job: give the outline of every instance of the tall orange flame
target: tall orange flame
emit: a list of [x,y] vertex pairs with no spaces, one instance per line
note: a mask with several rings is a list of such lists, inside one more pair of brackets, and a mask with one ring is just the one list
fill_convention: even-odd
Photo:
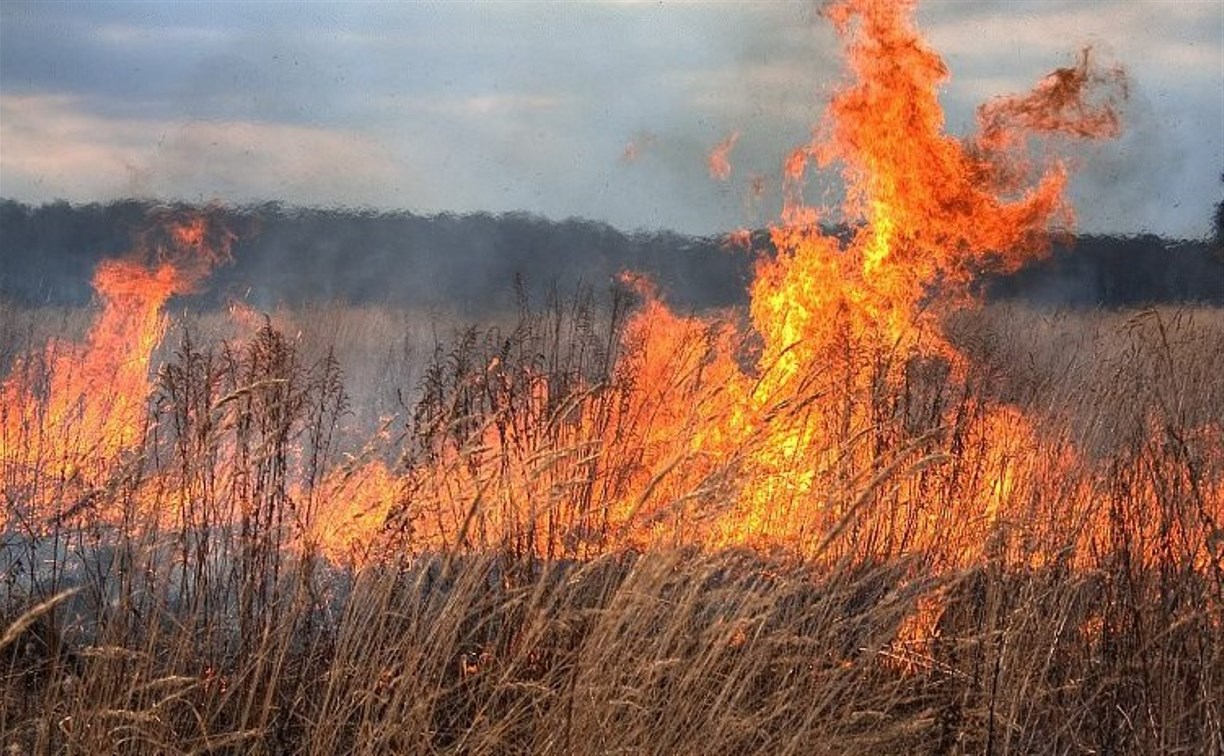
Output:
[[[946,133],[937,91],[949,74],[938,54],[925,43],[911,21],[914,2],[846,0],[826,9],[846,47],[851,78],[832,98],[817,138],[789,154],[783,168],[785,205],[781,223],[770,231],[778,256],[759,260],[750,290],[751,335],[729,324],[673,314],[642,278],[628,279],[645,301],[625,327],[623,349],[633,388],[611,415],[587,416],[580,401],[568,440],[573,449],[601,449],[580,470],[604,460],[631,460],[597,502],[597,515],[621,545],[686,538],[709,545],[782,543],[817,551],[854,523],[866,497],[888,494],[896,504],[888,516],[909,518],[904,526],[884,524],[883,540],[929,546],[939,541],[951,515],[961,521],[965,538],[981,543],[1021,500],[1035,434],[1016,409],[971,405],[976,433],[956,442],[976,455],[981,478],[970,482],[973,500],[960,502],[956,513],[931,512],[920,471],[949,459],[936,440],[956,431],[957,418],[936,417],[907,442],[870,441],[890,420],[877,400],[905,381],[910,366],[932,356],[958,369],[960,359],[939,333],[940,316],[971,301],[967,286],[982,270],[1012,270],[1047,251],[1051,235],[1069,226],[1073,216],[1063,197],[1069,169],[1060,160],[1040,161],[1026,154],[1028,135],[1104,138],[1118,134],[1118,105],[1128,94],[1121,70],[1097,71],[1085,52],[1075,67],[1054,72],[1028,94],[990,101],[979,111],[980,133],[962,140]],[[471,533],[473,512],[456,503],[487,500],[494,489],[504,500],[479,515],[480,529],[539,528],[558,492],[546,484],[566,449],[533,447],[539,429],[516,436],[496,421],[486,430],[479,447],[501,461],[498,473],[468,478],[452,457],[436,456],[417,475],[445,477],[445,502],[416,501],[418,511],[450,510],[449,518],[420,518],[417,538]],[[802,203],[803,178],[812,162],[822,168],[839,167],[846,183],[846,235],[829,234],[819,225],[823,213]],[[715,179],[728,177],[736,131],[711,151],[708,170]],[[399,486],[378,462],[358,478]],[[533,380],[529,402],[547,407],[549,385]],[[381,519],[362,504],[359,519],[368,525]],[[910,470],[918,483],[898,482],[897,470]],[[395,496],[381,496],[388,517]]]
[[[1063,198],[1068,168],[1058,160],[1042,165],[1022,154],[1025,134],[1055,133],[1083,138],[1111,137],[1118,133],[1117,105],[1127,94],[1122,71],[1096,72],[1086,52],[1074,69],[1059,69],[1028,95],[994,100],[981,108],[982,133],[964,140],[946,134],[937,94],[948,73],[939,55],[925,43],[911,23],[912,1],[848,0],[826,9],[845,45],[852,79],[833,96],[817,139],[791,153],[784,168],[787,202],[781,224],[771,230],[778,257],[759,261],[751,292],[751,322],[761,344],[755,369],[745,374],[727,351],[708,356],[707,372],[720,373],[718,410],[692,427],[673,427],[664,433],[693,437],[693,452],[726,456],[753,438],[739,503],[717,528],[730,542],[767,534],[793,539],[795,527],[812,529],[824,517],[838,518],[810,498],[820,473],[849,452],[838,442],[871,425],[870,408],[849,400],[851,394],[871,395],[871,381],[899,381],[896,369],[875,375],[870,366],[884,360],[898,365],[923,352],[956,359],[938,333],[939,316],[968,300],[967,284],[984,269],[1011,270],[1047,251],[1051,234],[1069,225],[1073,217]],[[853,222],[847,242],[822,230],[818,211],[801,203],[801,187],[806,168],[813,159],[820,167],[840,166],[846,185],[845,216]],[[665,319],[653,305],[643,310],[629,332],[652,334],[646,353],[675,354]],[[995,508],[1010,486],[1004,477],[985,485],[983,506]],[[692,328],[679,319],[673,327]]]
[[150,228],[139,237],[136,247],[124,258],[102,261],[95,271],[93,286],[102,305],[82,344],[53,341],[45,348],[42,364],[20,364],[0,386],[0,402],[4,407],[0,437],[0,464],[26,466],[36,461],[53,465],[46,473],[71,481],[83,475],[85,467],[104,467],[142,437],[147,411],[151,361],[167,327],[162,311],[169,297],[194,291],[214,266],[228,260],[233,236],[204,213],[183,218],[173,210],[154,212]]

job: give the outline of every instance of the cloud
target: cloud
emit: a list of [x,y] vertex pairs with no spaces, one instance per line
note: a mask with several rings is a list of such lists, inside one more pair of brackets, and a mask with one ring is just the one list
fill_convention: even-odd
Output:
[[495,116],[511,117],[549,111],[554,111],[572,102],[573,98],[557,94],[509,93],[500,93],[471,96],[414,98],[403,103],[404,109],[414,109],[437,114],[466,118],[477,116]]
[[[710,185],[704,163],[709,146],[736,128],[744,135],[736,150],[736,176],[775,176],[786,152],[808,139],[831,89],[843,76],[838,43],[815,3],[745,2],[719,4],[585,3],[543,8],[532,4],[206,3],[185,0],[171,4],[0,2],[0,193],[31,199],[102,199],[130,192],[167,197],[261,199],[435,210],[527,210],[552,216],[583,215],[629,228],[663,226],[700,233],[742,224],[740,184]],[[1218,3],[1115,0],[923,2],[916,20],[952,69],[944,97],[951,131],[972,129],[974,106],[996,94],[1026,91],[1050,69],[1067,63],[1089,41],[1131,70],[1137,95],[1150,105],[1131,126],[1138,138],[1093,149],[1098,164],[1077,186],[1085,229],[1135,220],[1178,234],[1203,228],[1217,195],[1224,127],[1224,52]],[[648,131],[656,139],[632,166],[619,160],[629,140]]]
[[1085,45],[1091,45],[1108,58],[1129,66],[1134,74],[1148,80],[1224,81],[1221,59],[1224,31],[1218,2],[1138,2],[1134,0],[1094,0],[1090,2],[1047,2],[1022,4],[978,3],[973,13],[965,12],[965,3],[937,2],[922,6],[918,16],[930,43],[939,51],[957,77],[1008,74],[1013,77],[1065,64]]
[[54,197],[82,202],[128,196],[146,196],[243,202],[277,198],[300,203],[332,204],[341,201],[351,205],[379,202],[402,176],[383,149],[362,135],[287,124],[240,121],[171,121],[103,117],[83,109],[75,98],[61,95],[0,95],[0,171],[3,195],[32,201]]

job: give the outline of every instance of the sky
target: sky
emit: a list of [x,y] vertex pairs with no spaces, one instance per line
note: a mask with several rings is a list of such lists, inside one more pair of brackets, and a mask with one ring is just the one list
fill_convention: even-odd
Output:
[[[490,2],[486,3],[44,2],[0,1],[0,196],[30,202],[93,202],[125,197],[232,203],[264,202],[436,212],[514,211],[606,221],[624,230],[664,229],[703,234],[768,224],[777,212],[781,163],[788,151],[808,141],[831,92],[844,78],[839,42],[814,2]],[[1077,149],[1071,194],[1082,233],[1141,233],[1196,239],[1209,234],[1214,205],[1224,197],[1224,0],[948,0],[921,3],[916,22],[949,67],[951,77],[941,92],[950,134],[970,133],[975,106],[995,95],[1023,92],[1090,43],[1103,62],[1125,66],[1131,85],[1122,138]],[[711,148],[738,130],[727,181],[712,180],[705,162]],[[763,199],[749,191],[754,179],[763,179]],[[808,199],[835,205],[835,196]]]

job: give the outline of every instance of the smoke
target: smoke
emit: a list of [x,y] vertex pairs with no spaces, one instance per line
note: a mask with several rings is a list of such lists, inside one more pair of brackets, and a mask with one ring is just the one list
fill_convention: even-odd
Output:
[[[1130,234],[1152,233],[1157,229],[1172,226],[1180,228],[1203,226],[1207,220],[1207,208],[1193,209],[1188,205],[1183,209],[1177,197],[1185,195],[1184,183],[1191,178],[1187,170],[1192,152],[1162,120],[1145,87],[1134,84],[1126,113],[1125,130],[1116,143],[1089,146],[1079,156],[1076,181],[1069,192],[1075,207],[1092,208],[1097,215],[1097,222]],[[1178,216],[1176,224],[1169,222]]]
[[[602,223],[575,219],[557,222],[526,214],[422,215],[330,209],[293,209],[274,204],[241,208],[205,208],[213,228],[233,233],[232,264],[217,267],[192,300],[202,306],[220,306],[236,300],[257,308],[325,302],[457,308],[476,314],[516,307],[515,280],[522,280],[531,296],[540,297],[554,285],[564,292],[580,285],[606,290],[625,269],[645,273],[658,283],[665,299],[683,311],[742,304],[754,261],[750,255],[728,250],[726,237],[696,237],[664,232],[627,233]],[[1048,305],[1119,306],[1142,302],[1224,302],[1224,260],[1212,252],[1209,242],[1165,240],[1151,235],[1130,237],[1093,235],[1055,249],[1052,257],[1009,276],[996,276],[981,282],[987,297],[1020,299]],[[0,203],[0,298],[31,304],[83,305],[91,300],[90,280],[99,261],[124,255],[158,206],[135,201],[85,205],[54,204],[32,207],[11,200]],[[766,235],[750,234],[755,255],[773,254]],[[223,248],[215,238],[210,248]]]

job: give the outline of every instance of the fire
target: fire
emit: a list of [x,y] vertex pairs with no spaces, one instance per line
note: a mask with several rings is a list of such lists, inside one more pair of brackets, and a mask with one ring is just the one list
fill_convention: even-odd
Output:
[[753,246],[752,232],[746,228],[740,228],[734,230],[727,235],[723,247],[729,250],[734,250],[751,253]]
[[[1102,71],[1091,65],[1092,49],[1085,47],[1073,67],[1059,68],[1043,79],[1029,95],[1020,97],[1002,97],[987,102],[978,111],[980,135],[978,141],[989,149],[998,150],[1013,146],[1024,129],[1049,133],[1059,133],[1082,138],[1118,137],[1121,133],[1121,119],[1113,100],[1128,97],[1128,86],[1124,71],[1118,67]],[[1098,99],[1103,91],[1109,95],[1104,99]]]
[[735,147],[740,137],[740,132],[737,130],[732,132],[715,146],[709,154],[707,164],[710,177],[716,180],[724,181],[730,178],[732,170],[730,162],[730,154]]
[[654,149],[658,138],[653,132],[638,132],[626,143],[621,153],[620,160],[623,164],[634,164],[647,153]]
[[125,257],[100,263],[92,281],[102,307],[82,344],[51,342],[46,348],[40,364],[32,360],[18,366],[0,386],[0,401],[3,405],[0,463],[6,468],[27,468],[36,461],[53,465],[43,472],[75,486],[90,486],[89,468],[105,469],[119,454],[140,440],[146,424],[152,358],[167,328],[162,311],[171,296],[192,292],[215,265],[228,261],[233,236],[202,214],[184,219],[166,210],[153,218],[150,230],[140,236],[136,247]]
[[[1086,53],[1076,68],[1058,72],[1028,95],[991,101],[981,109],[982,134],[962,140],[946,134],[937,92],[948,76],[942,60],[921,38],[910,19],[913,3],[854,1],[835,4],[827,12],[846,44],[851,80],[833,96],[817,139],[789,155],[784,170],[788,201],[782,224],[771,230],[777,257],[760,261],[751,290],[751,323],[762,344],[755,370],[732,376],[719,432],[701,435],[719,440],[708,452],[729,454],[727,439],[753,439],[739,505],[719,528],[727,542],[764,536],[793,541],[814,523],[836,521],[841,505],[811,498],[831,469],[862,453],[854,467],[870,470],[888,462],[847,444],[881,420],[876,408],[861,399],[897,382],[907,361],[926,354],[959,360],[938,333],[939,318],[951,308],[969,303],[966,286],[982,269],[1011,270],[1047,251],[1050,234],[1070,224],[1071,212],[1063,198],[1068,169],[1060,161],[1037,167],[1018,152],[1026,134],[1054,133],[1093,138],[1117,135],[1117,105],[1127,92],[1121,71],[1095,72]],[[852,222],[848,241],[826,232],[819,226],[820,212],[801,203],[801,186],[807,167],[812,162],[822,168],[840,166],[847,187],[843,215]],[[1010,494],[1010,473],[1004,472],[985,494],[983,505],[993,513]],[[797,417],[788,408],[801,404],[805,411]]]
[[[302,370],[269,327],[253,340],[252,369],[223,380],[211,374],[200,408],[180,407],[182,424],[203,423],[207,452],[224,473],[197,486],[187,465],[138,494],[150,507],[166,504],[187,523],[205,488],[230,491],[223,516],[247,533],[291,533],[291,542],[339,561],[360,563],[402,549],[495,546],[552,556],[583,556],[608,548],[673,544],[779,546],[809,555],[928,553],[953,565],[972,563],[990,549],[1019,549],[1009,535],[1046,520],[1090,545],[1108,542],[1110,531],[1092,507],[1109,493],[1100,479],[1070,476],[1084,462],[1065,440],[1048,437],[1017,409],[970,396],[952,402],[938,386],[961,386],[968,364],[940,331],[945,315],[973,303],[969,285],[983,270],[1012,270],[1046,253],[1052,235],[1066,231],[1074,217],[1063,196],[1070,169],[1065,161],[1031,155],[1033,137],[1106,138],[1117,136],[1127,80],[1120,69],[1096,69],[1088,51],[1020,96],[993,99],[978,110],[978,133],[960,139],[947,133],[937,95],[949,72],[912,23],[913,2],[844,0],[826,10],[846,48],[849,73],[811,142],[792,151],[782,164],[784,212],[769,234],[778,254],[757,260],[746,321],[676,314],[640,276],[624,280],[641,302],[620,332],[619,356],[604,380],[552,375],[535,363],[519,368],[498,356],[426,393],[397,454],[371,454],[329,471],[291,443],[290,419],[259,427],[258,410],[274,415],[309,404],[294,384]],[[128,258],[101,264],[94,279],[102,308],[84,344],[47,346],[45,387],[33,379],[35,365],[22,365],[2,385],[5,412],[0,458],[6,468],[21,467],[34,447],[47,451],[80,492],[98,484],[82,472],[139,445],[145,435],[153,356],[167,328],[162,309],[170,297],[191,291],[228,255],[233,236],[204,217],[159,219]],[[803,203],[804,180],[810,167],[841,171],[846,198],[838,214]],[[726,180],[739,132],[733,132],[709,154],[710,176]],[[309,384],[334,417],[343,407],[326,370]],[[1067,480],[1055,506],[1034,481]],[[232,317],[256,330],[261,318],[235,303]],[[303,432],[325,446],[324,421]],[[731,241],[751,248],[751,233],[740,230]],[[838,232],[822,224],[838,215],[845,222]],[[626,161],[638,156],[637,141],[626,148]]]

